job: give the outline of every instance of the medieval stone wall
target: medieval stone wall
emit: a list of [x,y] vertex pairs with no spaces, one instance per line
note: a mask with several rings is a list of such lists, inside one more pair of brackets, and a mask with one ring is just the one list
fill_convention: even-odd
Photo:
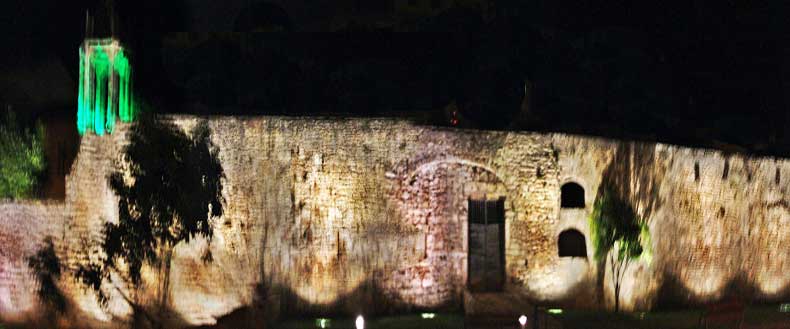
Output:
[[[653,257],[633,263],[626,277],[622,298],[623,307],[645,309],[666,302],[696,303],[713,300],[733,289],[769,301],[790,296],[788,184],[790,160],[751,157],[658,144],[631,143],[568,135],[459,130],[420,126],[401,120],[252,117],[201,118],[180,116],[173,119],[186,130],[207,119],[227,177],[224,184],[225,214],[213,220],[215,231],[211,242],[200,239],[176,247],[171,276],[172,307],[187,323],[204,324],[265,297],[268,311],[288,314],[354,312],[374,313],[413,309],[461,308],[467,265],[467,200],[471,198],[505,198],[505,291],[524,294],[537,302],[554,305],[585,307],[612,305],[610,276],[592,256],[588,217],[602,180],[615,181],[650,225]],[[116,199],[107,185],[107,174],[122,167],[119,161],[127,127],[121,124],[112,136],[83,136],[78,157],[67,180],[67,196],[64,204],[46,205],[0,204],[0,219],[6,240],[19,240],[30,232],[9,229],[21,221],[39,223],[29,245],[10,247],[17,259],[33,253],[41,235],[54,230],[61,233],[56,242],[60,256],[71,270],[88,257],[95,257],[102,222],[117,220]],[[92,294],[67,277],[61,285],[79,311],[110,324],[110,314],[125,316],[131,311],[116,297],[106,312],[98,307]],[[558,257],[558,233],[571,228],[585,234],[587,258]],[[6,261],[0,275],[0,297],[6,290],[20,296],[31,291],[11,287],[29,279],[22,263]],[[584,187],[585,208],[560,208],[560,187],[570,181]],[[157,285],[153,271],[145,271],[143,295]],[[0,315],[7,318],[22,311],[3,306]],[[207,263],[201,259],[209,250],[214,261]]]
[[65,209],[63,203],[30,201],[22,202],[1,201],[0,206],[0,319],[7,321],[28,321],[38,316],[38,302],[35,293],[37,285],[28,266],[28,258],[43,245],[44,239],[49,235],[55,240],[61,239],[64,233]]
[[[790,234],[790,209],[789,205],[790,183],[786,178],[790,163],[787,159],[757,158],[709,150],[695,149],[659,144],[609,142],[581,137],[554,135],[555,145],[560,155],[561,180],[578,182],[585,187],[587,206],[582,214],[562,216],[576,210],[561,210],[560,218],[589,237],[587,217],[601,181],[608,178],[627,194],[639,215],[648,221],[652,238],[652,261],[638,261],[627,273],[622,297],[626,308],[647,308],[657,305],[707,303],[732,294],[762,301],[780,300],[790,295],[790,250],[787,245]],[[612,305],[610,273],[602,273],[606,295],[602,296],[607,305]],[[597,264],[592,264],[592,271],[588,272],[587,285],[599,286]],[[588,255],[593,254],[588,240]]]

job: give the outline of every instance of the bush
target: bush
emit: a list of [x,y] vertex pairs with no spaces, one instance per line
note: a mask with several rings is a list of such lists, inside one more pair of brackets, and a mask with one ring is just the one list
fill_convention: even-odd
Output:
[[0,124],[0,198],[10,198],[14,199],[30,197],[39,181],[39,178],[46,168],[43,143],[44,139],[44,132],[43,125],[39,123],[36,124],[35,132],[19,127],[14,113],[9,111],[7,114],[5,123]]

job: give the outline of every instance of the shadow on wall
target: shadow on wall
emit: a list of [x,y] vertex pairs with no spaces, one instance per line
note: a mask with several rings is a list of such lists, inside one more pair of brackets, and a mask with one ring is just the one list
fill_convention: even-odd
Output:
[[[790,292],[790,284],[782,280],[779,273],[761,276],[759,270],[749,271],[737,271],[737,276],[733,278],[724,274],[717,276],[714,272],[715,265],[694,263],[679,261],[679,265],[704,274],[692,280],[678,276],[677,272],[667,267],[677,256],[665,248],[678,236],[660,236],[654,235],[652,240],[658,253],[651,270],[643,277],[634,277],[637,290],[630,300],[624,300],[625,305],[631,304],[641,307],[673,308],[698,305],[715,302],[730,295],[741,296],[749,301],[760,302],[775,301],[776,296],[787,296]],[[669,206],[664,198],[659,194],[660,185],[665,179],[667,166],[661,162],[665,157],[657,153],[656,146],[632,142],[620,144],[615,150],[611,160],[602,174],[602,181],[596,197],[600,197],[604,186],[610,186],[625,200],[629,202],[639,217],[650,222],[663,206]],[[604,302],[607,291],[604,287],[605,263],[598,261],[597,281],[598,299]],[[659,233],[659,223],[652,223],[654,231],[651,235]],[[680,234],[692,234],[670,230],[669,232]],[[770,291],[766,291],[766,287],[772,287]],[[710,291],[703,294],[703,290]],[[662,217],[657,220],[666,220]]]
[[[649,222],[653,214],[661,207],[664,202],[659,195],[659,185],[666,172],[665,168],[657,164],[655,145],[635,142],[618,144],[610,161],[602,173],[601,183],[596,193],[596,199],[601,198],[609,188],[631,207],[638,217]],[[605,258],[597,261],[596,285],[597,289],[596,298],[604,306],[606,299],[605,279],[607,264]],[[653,302],[645,300],[631,300],[632,306],[648,307]],[[630,301],[624,301],[627,306]]]
[[653,213],[663,205],[664,201],[659,198],[659,185],[667,171],[663,166],[656,166],[655,145],[635,142],[619,143],[610,162],[602,174],[602,180],[596,197],[601,195],[601,188],[607,183],[616,188],[625,199],[630,201],[640,217],[650,219]]
[[[286,318],[290,317],[352,315],[361,314],[382,315],[424,310],[414,306],[406,300],[401,298],[398,294],[387,292],[386,288],[377,283],[381,281],[377,275],[373,275],[351,292],[340,296],[334,302],[327,304],[314,304],[302,298],[291,289],[284,285],[275,290],[274,296],[279,295],[279,301],[275,300],[271,301],[280,305],[279,316]],[[452,299],[443,304],[429,309],[431,310],[457,310],[459,305]]]
[[[257,287],[260,298],[257,303],[240,307],[218,318],[216,324],[188,327],[190,329],[257,328],[261,328],[263,322],[268,326],[279,319],[320,317],[353,316],[361,314],[366,316],[387,315],[402,312],[420,311],[420,309],[412,309],[406,301],[398,300],[396,295],[386,295],[383,289],[375,284],[376,279],[368,279],[353,291],[338,298],[335,302],[323,305],[314,304],[302,298],[293,290],[284,285],[273,288],[269,290],[260,285]],[[438,309],[456,310],[454,305],[446,305]]]
[[[56,253],[52,237],[48,236],[43,240],[43,246],[34,254],[27,258],[28,265],[36,280],[37,287],[36,294],[39,307],[33,317],[23,319],[25,323],[20,323],[20,328],[79,328],[106,327],[107,323],[98,320],[79,306],[72,291],[63,290],[63,281],[75,279],[68,275],[67,268]],[[125,319],[114,317],[110,320],[114,323],[135,328],[160,328],[183,327],[187,325],[187,321],[180,317],[176,312],[169,308],[132,305],[133,311],[131,318]],[[154,317],[144,314],[154,314]]]
[[[731,296],[735,296],[742,301],[748,304],[764,302],[773,302],[773,300],[756,297],[760,292],[759,286],[742,275],[728,281],[717,293],[706,298],[702,298],[694,292],[675,275],[665,270],[662,283],[656,294],[656,298],[655,309],[664,310],[687,309],[691,307],[699,306],[725,300]],[[778,290],[778,295],[783,296],[790,295],[790,284]]]
[[[399,299],[397,294],[388,293],[376,283],[380,281],[377,275],[373,274],[354,290],[346,294],[340,295],[334,302],[327,304],[316,304],[302,298],[286,284],[276,284],[272,287],[260,283],[254,286],[253,298],[252,302],[237,308],[217,318],[217,323],[213,325],[194,325],[173,307],[163,307],[155,301],[148,301],[138,305],[132,305],[133,311],[129,318],[113,317],[110,322],[125,327],[148,329],[172,328],[261,328],[264,323],[271,323],[279,318],[300,317],[332,317],[340,315],[386,315],[401,312],[411,312],[424,310],[411,306],[407,301]],[[105,327],[108,323],[97,320],[74,303],[73,296],[65,295],[64,305],[56,307],[48,301],[51,297],[39,296],[46,318],[29,319],[19,328],[34,328],[49,327],[68,328]],[[35,265],[37,273],[47,279],[52,271],[50,264],[40,264],[44,261],[52,264],[52,257],[47,256],[46,248],[38,254],[45,255],[43,260],[37,260]],[[457,311],[459,306],[451,301],[430,310],[446,310]],[[55,291],[55,295],[59,295],[60,291]],[[264,282],[271,282],[268,277]]]

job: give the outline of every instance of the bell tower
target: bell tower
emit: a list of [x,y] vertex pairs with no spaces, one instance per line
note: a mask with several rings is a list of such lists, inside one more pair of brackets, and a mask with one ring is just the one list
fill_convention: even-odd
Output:
[[108,1],[96,11],[99,15],[93,16],[90,11],[86,11],[85,26],[85,38],[79,49],[80,64],[79,69],[78,103],[77,122],[78,132],[82,135],[89,131],[99,135],[112,132],[118,120],[122,122],[130,122],[134,119],[135,107],[132,85],[132,72],[128,53],[116,35],[114,8],[112,1]]

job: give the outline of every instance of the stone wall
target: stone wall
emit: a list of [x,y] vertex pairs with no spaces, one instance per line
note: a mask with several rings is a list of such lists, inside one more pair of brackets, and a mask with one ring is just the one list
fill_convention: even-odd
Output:
[[[630,267],[621,300],[625,308],[647,309],[668,302],[696,303],[719,299],[730,288],[767,301],[790,297],[790,263],[787,245],[790,240],[788,197],[790,160],[757,158],[658,144],[640,144],[558,134],[471,131],[421,126],[393,119],[336,119],[257,117],[174,117],[178,125],[188,130],[200,120],[208,120],[226,175],[223,193],[226,201],[224,217],[214,219],[215,235],[211,242],[200,239],[177,246],[171,274],[173,309],[189,324],[210,324],[223,315],[252,304],[264,290],[269,312],[285,314],[374,313],[413,309],[461,308],[466,279],[467,235],[467,198],[506,198],[505,230],[506,291],[522,293],[539,303],[590,308],[612,304],[609,274],[593,259],[587,219],[602,180],[615,181],[651,226],[653,260],[641,260]],[[60,256],[72,269],[96,252],[102,222],[117,220],[116,198],[107,186],[107,174],[118,167],[127,127],[121,124],[111,136],[85,135],[68,179],[65,204],[45,206],[0,205],[0,219],[5,227],[17,217],[62,233],[57,243]],[[106,312],[98,307],[92,294],[67,277],[61,284],[78,310],[101,321],[110,321],[110,314],[125,316],[131,311],[116,297]],[[586,237],[588,258],[559,258],[557,245],[559,233],[573,227]],[[571,180],[585,188],[585,208],[560,208],[560,187]],[[0,288],[19,285],[25,274],[0,274]],[[34,252],[32,246],[11,247],[17,258]],[[155,275],[148,270],[142,295],[155,284]],[[16,238],[27,233],[8,229],[2,233]],[[5,307],[0,312],[3,318],[19,312]],[[16,216],[17,208],[28,209],[25,216]],[[214,262],[201,261],[210,250]],[[17,261],[13,271],[24,271]],[[723,179],[724,162],[729,173]]]
[[[587,206],[583,214],[564,216],[569,210],[562,210],[560,218],[570,226],[576,227],[588,237],[589,230],[586,220],[599,185],[603,179],[609,179],[627,194],[639,215],[648,220],[652,239],[652,262],[641,261],[631,267],[625,279],[623,295],[626,308],[646,309],[657,305],[707,303],[732,294],[763,301],[781,300],[790,296],[790,250],[786,247],[790,238],[790,209],[789,205],[790,183],[786,177],[790,164],[787,159],[757,158],[709,150],[693,149],[661,144],[617,143],[572,136],[554,136],[555,146],[560,154],[561,180],[580,182],[586,189]],[[609,273],[604,273],[605,303],[612,306]],[[592,284],[598,276],[596,264],[591,263],[593,271],[589,272],[588,282]],[[588,254],[593,253],[588,242]]]
[[28,257],[34,254],[43,244],[45,237],[50,236],[56,241],[61,239],[64,233],[65,209],[63,203],[47,202],[19,202],[1,201],[0,206],[0,320],[11,321],[28,321],[40,315],[36,294],[37,285],[28,266]]

